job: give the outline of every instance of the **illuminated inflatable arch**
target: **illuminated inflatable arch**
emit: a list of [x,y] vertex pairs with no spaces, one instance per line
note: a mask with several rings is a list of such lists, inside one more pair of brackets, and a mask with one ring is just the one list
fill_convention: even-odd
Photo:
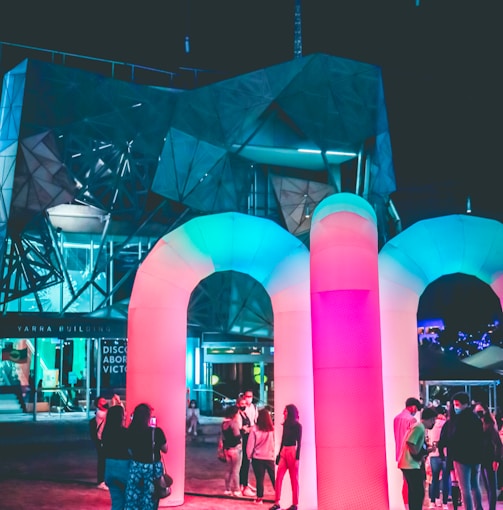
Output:
[[274,315],[274,349],[275,411],[277,418],[276,441],[279,446],[282,430],[281,426],[284,406],[292,402],[298,406],[303,427],[302,460],[300,465],[302,485],[300,507],[306,510],[317,509],[315,445],[314,436],[313,388],[309,267],[309,251],[300,241],[272,221],[238,213],[224,213],[193,219],[159,240],[138,270],[130,300],[128,321],[127,392],[127,413],[131,412],[138,403],[147,402],[154,407],[157,418],[167,437],[169,471],[175,481],[171,497],[161,501],[161,505],[178,506],[183,504],[185,468],[186,358],[187,310],[191,294],[201,280],[215,272],[232,270],[250,275],[261,284],[270,296]]
[[453,215],[420,221],[401,233],[386,244],[379,254],[379,276],[383,362],[383,382],[390,510],[403,510],[403,502],[401,496],[402,476],[396,465],[393,426],[393,417],[403,409],[406,397],[417,396],[419,391],[418,383],[419,377],[417,335],[417,313],[420,296],[428,285],[444,275],[461,273],[474,276],[491,286],[501,301],[503,294],[503,224],[494,220],[464,215]]

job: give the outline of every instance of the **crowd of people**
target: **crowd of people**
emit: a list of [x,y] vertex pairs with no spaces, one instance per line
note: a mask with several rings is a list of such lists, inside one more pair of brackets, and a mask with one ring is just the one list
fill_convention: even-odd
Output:
[[[422,510],[427,495],[429,508],[449,509],[448,502],[452,501],[455,509],[462,504],[466,510],[483,510],[481,485],[487,494],[488,510],[496,510],[496,501],[503,499],[503,489],[498,497],[498,489],[503,487],[503,426],[498,426],[494,415],[484,403],[471,401],[467,392],[456,392],[444,406],[435,401],[424,407],[419,399],[411,397],[406,400],[404,409],[393,420],[397,465],[403,475],[402,496],[406,510]],[[278,449],[275,444],[275,425],[268,406],[257,408],[252,390],[247,390],[236,399],[236,404],[227,407],[221,427],[221,433],[226,463],[223,494],[234,497],[252,497],[257,504],[263,503],[266,474],[274,489],[274,503],[269,510],[279,510],[284,476],[288,472],[291,484],[292,504],[287,510],[297,510],[299,499],[299,462],[301,449],[302,431],[297,407],[293,404],[286,405],[283,413],[281,442]],[[165,432],[153,422],[152,407],[146,403],[139,404],[134,410],[130,425],[125,428],[125,409],[119,398],[115,394],[110,403],[103,397],[96,398],[95,437],[97,452],[97,487],[109,489],[112,510],[156,510],[160,501],[154,497],[154,480],[163,474],[162,453],[168,452]],[[187,409],[187,434],[196,436],[200,413],[196,401],[190,400]],[[256,488],[249,483],[250,465],[255,475]]]
[[[472,402],[467,392],[456,392],[444,406],[435,401],[424,408],[419,399],[411,397],[406,400],[404,409],[394,418],[394,429],[397,466],[402,471],[404,480],[402,494],[405,508],[409,510],[422,510],[428,485],[429,508],[439,507],[448,510],[448,500],[452,500],[454,509],[462,504],[466,510],[483,510],[481,483],[487,495],[488,510],[495,510],[497,499],[501,500],[503,492],[498,496],[498,488],[503,486],[502,441],[503,429],[487,406],[480,402]],[[416,420],[416,414],[421,411],[420,420]]]
[[161,477],[163,470],[161,454],[167,452],[167,441],[163,430],[154,423],[153,409],[148,403],[141,403],[135,407],[129,427],[125,427],[125,408],[115,394],[110,403],[103,397],[96,398],[96,419],[91,421],[96,430],[92,436],[95,440],[97,452],[97,474],[98,488],[108,489],[111,499],[111,510],[157,510],[160,501],[155,497],[154,480]]
[[[252,497],[255,503],[263,504],[265,479],[267,474],[275,493],[274,503],[269,510],[279,510],[284,475],[288,472],[292,491],[292,504],[287,510],[297,510],[299,498],[299,463],[302,435],[302,429],[297,408],[293,403],[284,408],[282,438],[278,450],[275,445],[275,427],[270,410],[266,407],[257,408],[252,390],[246,390],[236,401],[236,405],[229,406],[226,410],[221,429],[226,461],[224,485],[224,494],[233,497]],[[118,396],[114,395],[110,403],[103,397],[96,398],[96,417],[91,421],[93,429],[92,434],[97,450],[97,476],[98,488],[106,489],[110,492],[112,510],[157,510],[160,501],[155,498],[154,480],[163,474],[162,453],[167,453],[167,441],[163,430],[154,423],[151,406],[146,403],[139,404],[134,410],[129,426],[125,427],[125,409]],[[196,400],[191,400],[187,406],[186,423],[188,435],[196,437],[200,415]],[[256,488],[249,483],[250,465],[255,476]]]
[[[252,390],[247,390],[237,399],[236,405],[227,407],[222,425],[222,438],[226,459],[225,486],[224,495],[239,497],[245,496],[253,497],[256,504],[263,504],[265,478],[267,474],[275,493],[274,503],[269,510],[279,510],[284,476],[289,473],[292,492],[292,504],[287,510],[297,510],[299,498],[299,481],[298,477],[302,435],[302,429],[297,408],[293,403],[284,408],[282,437],[278,451],[275,446],[275,426],[269,409],[265,407],[258,409],[253,401],[254,397]],[[249,483],[250,464],[255,476],[256,488]]]

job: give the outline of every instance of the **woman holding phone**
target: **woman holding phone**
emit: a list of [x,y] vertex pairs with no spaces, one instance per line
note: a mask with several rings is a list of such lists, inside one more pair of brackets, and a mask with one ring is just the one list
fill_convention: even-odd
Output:
[[153,497],[154,489],[153,479],[161,477],[163,470],[161,459],[161,452],[166,453],[167,449],[166,437],[163,430],[156,426],[156,421],[152,414],[152,409],[150,405],[143,403],[137,406],[133,413],[132,420],[128,428],[128,444],[131,455],[131,463],[129,477],[126,489],[126,501],[125,510],[156,510],[159,504],[159,500],[154,501]]

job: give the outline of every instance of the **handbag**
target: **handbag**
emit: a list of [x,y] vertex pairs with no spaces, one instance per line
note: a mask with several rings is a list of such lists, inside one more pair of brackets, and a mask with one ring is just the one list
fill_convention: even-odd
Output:
[[223,444],[222,430],[221,429],[217,447],[217,459],[221,462],[226,463],[227,461],[225,450]]
[[[154,500],[163,499],[171,495],[171,487],[173,483],[173,478],[166,472],[163,455],[161,453],[162,472],[161,476],[153,479],[154,488],[153,497]],[[154,473],[155,455],[155,439],[154,435],[155,431],[155,428],[152,428],[152,467]]]

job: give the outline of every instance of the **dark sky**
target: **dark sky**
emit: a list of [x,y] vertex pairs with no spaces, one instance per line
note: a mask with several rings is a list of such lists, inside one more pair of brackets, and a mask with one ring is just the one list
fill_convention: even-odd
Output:
[[[474,213],[503,220],[503,206],[499,181],[502,165],[499,149],[503,135],[503,74],[501,70],[503,51],[503,32],[501,25],[501,0],[422,0],[418,8],[413,0],[303,0],[302,5],[302,41],[304,55],[321,52],[378,65],[382,69],[398,190],[392,197],[405,226],[425,217],[464,212],[466,197],[470,194]],[[53,1],[49,2],[11,2],[2,8],[0,19],[0,40],[151,66],[176,71],[180,66],[241,73],[293,59],[294,0],[170,0],[166,1],[124,2],[112,1],[90,2]],[[184,35],[190,35],[191,53],[184,53]]]
[[[304,55],[321,52],[378,65],[382,70],[398,190],[392,196],[405,228],[419,219],[465,212],[466,197],[470,195],[474,214],[503,221],[503,203],[501,189],[503,159],[500,153],[503,137],[503,40],[501,0],[422,0],[418,8],[414,0],[302,0],[302,42]],[[176,0],[133,2],[104,1],[73,2],[67,1],[10,2],[2,7],[0,18],[0,41],[24,44],[155,67],[175,71],[181,67],[194,67],[238,74],[283,62],[293,58],[295,0]],[[191,53],[184,53],[184,37],[190,35]]]

